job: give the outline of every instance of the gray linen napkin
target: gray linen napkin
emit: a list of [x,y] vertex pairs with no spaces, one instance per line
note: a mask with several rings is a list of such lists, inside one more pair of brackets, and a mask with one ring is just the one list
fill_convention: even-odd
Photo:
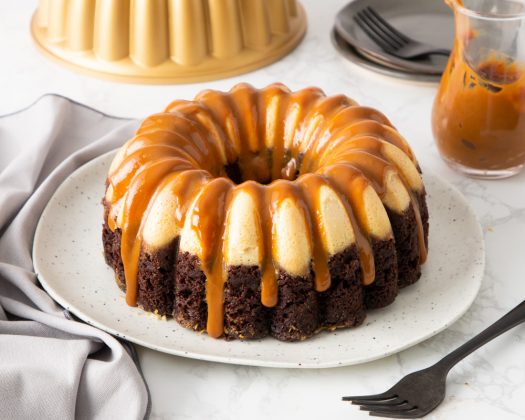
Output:
[[84,163],[120,145],[133,134],[138,122],[111,117],[56,95],[46,95],[29,107],[19,112],[0,117],[0,419],[94,419],[141,419],[147,417],[149,409],[148,391],[134,358],[132,346],[88,325],[75,321],[40,288],[32,264],[32,249],[33,237],[40,214],[53,193],[66,177]]

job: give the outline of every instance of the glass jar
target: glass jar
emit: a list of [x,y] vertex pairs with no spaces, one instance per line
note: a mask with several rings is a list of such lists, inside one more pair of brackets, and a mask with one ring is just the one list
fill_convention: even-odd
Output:
[[499,178],[511,176],[519,172],[525,165],[525,0],[446,0],[455,13],[455,43],[434,102],[432,121],[434,137],[441,155],[449,165],[467,175],[483,178]]

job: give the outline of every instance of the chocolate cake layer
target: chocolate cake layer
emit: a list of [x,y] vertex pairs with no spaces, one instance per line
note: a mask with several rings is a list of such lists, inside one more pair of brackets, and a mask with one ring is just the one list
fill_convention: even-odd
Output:
[[115,280],[120,289],[124,292],[126,291],[125,277],[123,264],[120,252],[121,244],[121,233],[120,229],[117,229],[113,232],[105,222],[103,226],[102,236],[104,249],[104,255],[106,263],[111,266],[115,274]]
[[271,335],[276,338],[283,341],[295,341],[302,340],[311,336],[317,331],[320,326],[319,319],[319,308],[316,293],[314,289],[313,272],[307,277],[292,276],[280,270],[277,279],[279,294],[278,302],[276,306],[272,308],[270,325]]
[[424,189],[421,193],[417,195],[418,202],[422,221],[424,233],[425,245],[428,253],[428,246],[429,224],[429,214],[426,199],[426,192]]
[[364,301],[367,309],[371,309],[380,308],[388,305],[394,301],[399,289],[398,284],[398,278],[396,252],[394,240],[372,240],[372,249],[374,254],[375,272],[375,281],[371,284],[364,287]]
[[142,306],[144,310],[155,313],[159,315],[171,316],[173,311],[175,287],[176,260],[178,253],[179,236],[172,243],[161,249],[153,251],[142,249],[139,259],[138,276],[138,303]]
[[397,257],[398,281],[399,289],[416,282],[419,278],[421,274],[420,267],[420,255],[418,235],[416,221],[416,217],[413,208],[409,207],[404,213],[399,214],[386,208],[391,224],[395,239],[395,245]]
[[104,198],[102,201],[104,208],[104,220],[102,232],[102,237],[105,262],[112,268],[115,273],[115,280],[120,289],[124,292],[126,291],[124,268],[121,256],[121,230],[118,228],[112,231],[107,223],[109,211],[109,207]]
[[[400,289],[416,282],[421,277],[420,251],[416,217],[413,208],[409,207],[404,213],[400,214],[386,208],[391,224],[395,239],[398,271],[398,283]],[[424,191],[420,194],[416,195],[424,233],[425,245],[428,250],[428,230],[429,226],[425,192]]]
[[361,281],[361,270],[359,264],[357,249],[356,245],[354,244],[343,251],[331,257],[328,264],[331,276],[331,285],[329,289],[318,294],[319,312],[321,326],[327,328],[339,328],[356,326],[361,324],[365,318],[366,314],[364,303],[363,287]]
[[[114,268],[115,259],[114,250],[114,239],[115,233],[111,230],[106,221],[103,225],[102,234],[102,240],[103,244],[104,256],[106,264],[113,268]],[[104,220],[107,221],[107,209],[104,215]]]
[[196,330],[201,331],[206,329],[207,317],[206,290],[206,277],[200,266],[200,261],[197,257],[186,252],[181,252],[178,257],[177,264],[177,269],[175,275],[175,303],[173,316],[182,326]]
[[270,309],[263,306],[261,300],[261,272],[258,266],[233,266],[228,268],[228,278],[224,292],[224,314],[225,336],[229,338],[252,339],[266,337],[269,333]]

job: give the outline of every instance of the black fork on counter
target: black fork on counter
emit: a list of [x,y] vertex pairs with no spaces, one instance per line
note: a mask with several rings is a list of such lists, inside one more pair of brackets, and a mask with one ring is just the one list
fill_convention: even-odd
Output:
[[446,383],[446,377],[453,366],[480,347],[503,333],[525,321],[525,300],[493,324],[446,356],[435,364],[425,369],[407,375],[391,388],[382,394],[359,396],[351,396],[343,397],[343,401],[350,401],[356,405],[360,405],[360,409],[368,411],[371,416],[394,418],[420,418],[433,410],[445,399]]

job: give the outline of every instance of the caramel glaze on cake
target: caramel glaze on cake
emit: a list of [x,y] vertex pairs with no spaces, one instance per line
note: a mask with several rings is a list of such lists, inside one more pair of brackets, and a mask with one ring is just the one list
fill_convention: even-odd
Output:
[[109,171],[104,205],[106,218],[103,233],[106,262],[114,268],[119,286],[126,292],[126,303],[162,315],[171,315],[183,326],[207,332],[211,337],[258,338],[269,334],[281,340],[302,340],[321,330],[360,325],[367,309],[385,306],[394,301],[399,288],[415,282],[420,277],[420,265],[425,261],[428,227],[425,192],[417,163],[408,145],[385,116],[342,95],[328,97],[316,87],[293,92],[278,83],[259,90],[242,83],[227,93],[209,90],[200,93],[193,101],[176,100],[162,113],[147,117],[133,138],[118,151]]

